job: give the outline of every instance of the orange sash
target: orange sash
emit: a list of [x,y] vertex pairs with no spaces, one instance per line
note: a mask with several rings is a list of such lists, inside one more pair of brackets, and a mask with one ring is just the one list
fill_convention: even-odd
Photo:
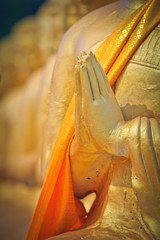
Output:
[[[50,161],[45,179],[37,206],[27,235],[26,240],[43,240],[52,236],[54,236],[64,232],[70,231],[79,227],[84,223],[85,217],[85,211],[79,200],[74,197],[69,157],[69,150],[70,142],[75,131],[74,124],[74,118],[75,102],[74,95],[69,106],[61,127]],[[104,41],[95,54],[102,67],[107,75],[111,85],[112,86],[133,54],[141,43],[160,21],[160,0],[150,0],[134,12],[120,24],[114,32]]]

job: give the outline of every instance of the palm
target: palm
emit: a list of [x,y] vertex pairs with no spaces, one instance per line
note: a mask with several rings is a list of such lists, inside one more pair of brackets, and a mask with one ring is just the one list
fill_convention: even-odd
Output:
[[[113,147],[109,146],[115,144],[113,138],[111,139],[112,133],[118,122],[123,120],[122,113],[109,84],[107,78],[92,52],[88,55],[82,53],[82,56],[76,69],[75,82],[75,100],[76,104],[75,115],[75,137],[71,145],[70,157],[72,168],[72,176],[74,188],[74,192],[77,197],[82,197],[89,191],[95,191],[99,194],[106,178],[112,156],[107,153],[116,154]],[[97,178],[97,168],[101,173]],[[89,181],[86,179],[93,179]]]
[[79,145],[83,146],[88,151],[93,150],[106,151],[109,144],[109,138],[112,131],[116,126],[119,122],[123,120],[122,114],[119,106],[117,102],[110,86],[107,78],[105,74],[95,57],[91,52],[89,55],[83,54],[80,62],[80,66],[76,66],[76,81],[75,85],[76,107],[76,119],[75,123],[76,133],[76,139],[79,143]]

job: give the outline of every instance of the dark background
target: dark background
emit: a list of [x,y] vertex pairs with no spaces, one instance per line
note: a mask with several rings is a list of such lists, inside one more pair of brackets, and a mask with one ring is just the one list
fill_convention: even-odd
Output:
[[45,2],[45,0],[0,0],[0,38],[1,38],[9,34],[10,31],[14,24],[19,20],[27,16],[35,14],[41,4]]

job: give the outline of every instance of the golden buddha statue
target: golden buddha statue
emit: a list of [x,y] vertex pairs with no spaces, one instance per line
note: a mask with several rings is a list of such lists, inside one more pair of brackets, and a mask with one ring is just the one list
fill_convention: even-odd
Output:
[[[43,145],[42,162],[45,179],[40,198],[28,235],[26,240],[47,239],[145,239],[160,239],[160,133],[160,86],[159,77],[160,73],[159,42],[160,5],[158,0],[140,1],[119,1],[99,9],[87,15],[70,28],[62,40],[55,63],[52,79],[48,113]],[[91,193],[95,193],[96,197],[88,212],[85,212],[81,202],[86,204],[85,200],[77,203],[75,199],[82,199]],[[74,84],[75,86],[75,130],[74,125]]]
[[[99,239],[160,239],[160,221],[159,217],[160,205],[159,185],[160,173],[159,169],[160,153],[160,126],[159,122],[160,116],[159,101],[160,103],[159,66],[157,63],[159,62],[158,50],[153,49],[159,49],[157,37],[159,33],[158,27],[155,28],[144,41],[133,55],[113,86],[114,94],[110,87],[106,76],[101,67],[92,53],[88,54],[82,52],[79,59],[75,77],[73,68],[75,63],[74,59],[83,49],[87,52],[96,50],[104,40],[113,30],[118,24],[123,19],[139,6],[143,3],[135,0],[126,3],[122,1],[100,9],[84,18],[69,30],[62,41],[56,62],[52,80],[52,93],[50,103],[48,119],[48,132],[46,144],[48,149],[44,147],[44,159],[46,158],[53,139],[57,138],[56,126],[60,125],[74,90],[74,78],[76,82],[75,92],[76,103],[75,136],[71,142],[70,153],[70,158],[73,188],[75,196],[79,198],[84,198],[88,193],[95,192],[96,196],[95,205],[89,214],[86,223],[78,230],[55,237],[52,239],[94,239],[95,235]],[[160,11],[158,2],[154,2],[158,12]],[[112,21],[112,29],[106,27]],[[72,38],[72,45],[68,44]],[[105,33],[104,29],[108,29]]]

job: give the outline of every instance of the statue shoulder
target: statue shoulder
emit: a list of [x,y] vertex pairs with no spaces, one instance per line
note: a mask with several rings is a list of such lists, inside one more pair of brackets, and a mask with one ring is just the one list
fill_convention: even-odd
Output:
[[116,17],[119,15],[119,9],[122,3],[118,2],[112,3],[95,10],[89,13],[83,17],[70,27],[66,33],[65,33],[60,45],[59,50],[59,52],[65,50],[63,49],[67,49],[67,56],[69,52],[72,49],[79,51],[83,50],[86,51],[92,47],[92,46],[98,42],[103,40],[113,32],[114,30],[118,25],[122,19]]

